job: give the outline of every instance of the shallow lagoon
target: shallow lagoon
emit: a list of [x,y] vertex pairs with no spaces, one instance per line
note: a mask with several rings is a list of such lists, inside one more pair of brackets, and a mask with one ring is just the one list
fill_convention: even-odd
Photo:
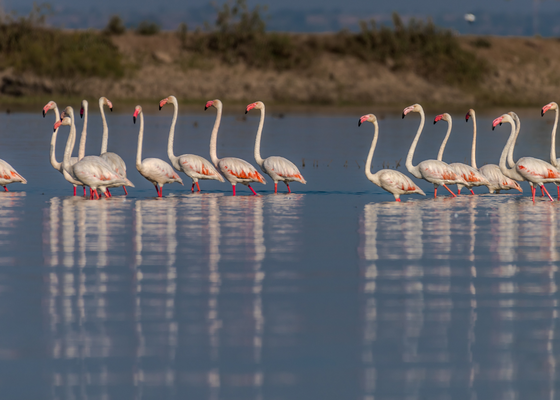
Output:
[[[9,185],[11,193],[0,193],[0,389],[6,399],[168,399],[191,398],[226,399],[552,399],[557,397],[558,315],[559,204],[538,199],[533,205],[526,182],[523,194],[488,195],[486,189],[474,189],[481,195],[432,199],[431,184],[418,182],[429,196],[409,196],[400,204],[364,178],[363,167],[374,129],[369,123],[357,128],[358,115],[287,114],[284,118],[269,117],[265,125],[262,153],[284,155],[296,163],[309,184],[292,184],[293,194],[272,194],[273,184],[254,186],[263,197],[254,197],[241,185],[234,199],[228,184],[201,182],[202,194],[190,194],[190,184],[164,186],[164,199],[155,198],[155,189],[134,170],[137,126],[133,125],[130,114],[109,114],[109,149],[118,152],[127,162],[130,178],[136,185],[125,198],[118,188],[110,200],[88,201],[70,196],[72,188],[47,162],[53,117],[21,113],[0,116],[5,133],[1,156],[29,180],[28,185]],[[400,171],[420,118],[413,114],[402,121],[397,113],[383,116],[373,170],[400,162]],[[258,114],[243,120],[243,109],[224,118],[218,141],[218,156],[233,155],[251,161]],[[208,154],[208,142],[214,114],[180,115],[174,153]],[[551,123],[534,109],[520,115],[524,124],[516,154],[548,158]],[[478,165],[496,161],[509,132],[508,126],[490,130],[491,120],[507,110],[479,117]],[[166,158],[166,142],[171,113],[146,114],[144,156]],[[468,162],[472,124],[455,114],[455,127],[444,160]],[[446,124],[431,125],[431,114],[414,161],[435,157]],[[90,115],[88,155],[101,146],[99,114]],[[59,139],[66,139],[67,131],[61,129]],[[62,157],[62,140],[56,152]]]

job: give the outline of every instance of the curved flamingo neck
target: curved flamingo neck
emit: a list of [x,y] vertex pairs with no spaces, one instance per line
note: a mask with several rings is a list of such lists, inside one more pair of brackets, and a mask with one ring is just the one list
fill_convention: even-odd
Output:
[[555,110],[555,119],[552,131],[551,144],[551,153],[550,151],[551,164],[555,166],[556,167],[558,167],[557,158],[556,160],[555,140],[558,122],[559,114],[558,109],[558,105]]
[[74,119],[74,113],[71,108],[68,113],[71,120],[71,126],[69,135],[65,149],[64,155],[63,166],[65,170],[70,171],[71,165],[70,157],[74,146],[76,134],[76,129]]
[[448,122],[448,127],[446,135],[443,140],[438,153],[437,159],[438,161],[442,161],[444,151],[450,135],[452,128],[452,121],[450,118]]
[[500,158],[499,165],[501,172],[507,177],[517,180],[521,181],[525,180],[514,168],[508,169],[506,165],[506,159],[509,155],[509,150],[514,146],[517,135],[516,131],[516,127],[513,121],[503,121],[511,123],[511,132],[507,142],[503,150]]
[[476,118],[474,110],[473,110],[471,114],[471,116],[473,124],[473,134],[471,152],[471,167],[475,169],[479,169],[477,168],[476,159],[476,149],[477,131]]
[[143,113],[144,112],[140,111],[139,116],[140,121],[137,149],[136,166],[139,171],[141,169],[142,159],[142,147],[143,143],[144,125]]
[[216,106],[217,112],[215,121],[211,136],[210,145],[210,156],[213,164],[217,167],[220,160],[217,156],[217,138],[218,130],[220,125],[222,113],[222,104],[218,103]]
[[108,127],[104,110],[104,105],[103,98],[99,98],[99,106],[101,114],[103,127],[102,143],[101,148],[101,153],[99,154],[103,154],[107,152],[108,142]]
[[408,153],[405,165],[407,169],[411,174],[417,178],[421,178],[422,177],[419,171],[418,166],[413,166],[412,161],[414,154],[418,141],[423,129],[425,121],[425,116],[424,112],[421,107],[419,112],[421,117],[421,121],[415,137],[411,146]]
[[171,125],[168,138],[168,157],[173,164],[176,162],[177,158],[174,154],[173,149],[175,129],[177,119],[178,115],[178,104],[175,99],[170,102],[173,104],[174,108],[173,116]]
[[78,160],[81,160],[85,155],[85,148],[87,135],[88,113],[88,103],[84,101],[83,106],[84,110],[83,121],[83,127],[80,140],[79,147]]
[[258,165],[262,167],[264,161],[261,156],[260,152],[260,148],[262,132],[264,124],[265,113],[265,109],[264,104],[263,106],[260,110],[261,114],[260,120],[256,137],[255,141],[254,154],[255,159]]
[[507,160],[508,166],[512,169],[516,168],[516,164],[513,158],[514,149],[520,130],[520,120],[518,116],[514,113],[512,117],[515,123],[516,133],[515,131],[515,136],[510,146],[508,153]]
[[370,149],[367,158],[365,168],[365,174],[368,179],[377,185],[381,184],[376,174],[371,173],[371,165],[373,156],[376,146],[378,138],[378,132],[379,130],[377,121],[374,121],[373,124],[375,128],[374,135]]
[[[60,171],[62,167],[62,163],[57,161],[55,152],[56,146],[57,136],[59,128],[57,128],[52,134],[51,140],[50,151],[50,160],[52,167]],[[59,110],[57,106],[56,105],[54,109],[55,117],[55,122],[58,122],[60,119],[60,115]]]

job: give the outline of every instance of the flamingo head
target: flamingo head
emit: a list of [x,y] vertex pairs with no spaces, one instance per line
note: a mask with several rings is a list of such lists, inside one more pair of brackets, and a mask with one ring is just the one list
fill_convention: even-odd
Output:
[[161,110],[164,105],[168,103],[177,104],[177,100],[176,97],[171,95],[166,98],[162,99],[159,104],[159,110]]
[[206,110],[210,107],[212,106],[218,109],[222,107],[222,104],[220,100],[218,99],[214,99],[216,100],[211,100],[206,102],[205,109]]
[[441,120],[445,120],[445,121],[449,122],[451,117],[450,116],[448,113],[444,113],[444,114],[437,115],[434,120],[434,124]]
[[501,115],[503,116],[494,119],[492,127],[492,130],[496,129],[495,128],[498,124],[507,123],[514,124],[514,121],[512,117],[508,114]]
[[466,122],[468,122],[469,118],[475,115],[473,114],[475,113],[473,109],[469,109],[469,110],[466,115],[465,118]]
[[138,115],[142,112],[142,107],[139,105],[138,104],[135,108],[135,110],[133,116],[133,122],[136,123],[136,119]]
[[420,112],[422,109],[421,105],[417,104],[414,104],[414,105],[407,107],[403,110],[402,117],[403,118],[410,112]]
[[43,108],[43,117],[45,117],[47,112],[52,109],[56,108],[57,106],[55,102],[53,101],[49,101]]
[[85,111],[88,107],[88,101],[86,100],[82,100],[80,111],[80,118],[84,118],[83,117]]
[[375,115],[373,114],[369,114],[361,116],[358,122],[358,126],[360,126],[365,122],[369,122],[373,123],[377,121],[377,119]]
[[65,117],[60,120],[55,122],[54,127],[54,131],[55,131],[62,125],[71,125],[71,120],[69,117]]
[[555,102],[551,102],[543,107],[541,111],[541,116],[544,116],[545,113],[550,110],[555,110],[558,108],[558,104]]
[[253,109],[264,109],[265,107],[263,102],[259,101],[258,101],[248,105],[246,108],[245,114],[247,114],[247,112]]
[[107,105],[112,113],[113,110],[113,107],[112,102],[105,97],[100,97],[99,102],[100,108],[101,108],[105,105]]

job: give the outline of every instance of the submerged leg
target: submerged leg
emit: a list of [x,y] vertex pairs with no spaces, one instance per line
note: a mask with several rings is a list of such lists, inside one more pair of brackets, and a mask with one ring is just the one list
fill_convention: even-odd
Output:
[[558,200],[560,200],[560,186],[557,186],[558,194]]
[[257,194],[253,188],[252,189],[251,185],[248,185],[248,186],[253,193],[253,195],[257,196]]
[[90,200],[94,199],[93,198],[93,192],[91,188],[92,187],[89,188],[90,194]]
[[475,194],[473,190],[471,189],[469,189],[471,193],[471,195],[474,195]]
[[536,189],[535,187],[531,185],[532,197],[533,204],[535,201],[535,195]]
[[437,196],[437,188],[438,188],[435,184],[434,186],[434,200]]
[[109,190],[110,189],[106,189],[106,190],[109,194],[110,197],[111,195],[111,194]]
[[105,191],[104,193],[107,198],[111,197],[110,196],[108,193],[108,191]]
[[201,191],[199,185],[197,181],[196,183],[197,191],[200,192]]
[[154,186],[156,190],[157,194],[158,192],[158,198],[159,196],[159,192],[158,185],[156,184],[154,184]]
[[73,191],[73,195],[76,196],[76,186],[74,186]]
[[288,188],[288,193],[291,193],[290,186],[289,188],[289,183],[286,182],[287,190]]
[[235,185],[232,185],[233,195],[234,196],[236,196],[236,192]]
[[87,195],[86,186],[83,186],[83,196],[86,197]]
[[274,192],[276,195],[277,191],[277,182],[275,182],[274,185]]
[[163,191],[162,193],[163,187],[164,186],[160,186],[159,191],[159,197],[163,197]]
[[445,184],[441,185],[445,188],[451,193],[453,197],[457,197]]
[[5,192],[9,192],[8,188],[5,186],[3,186],[5,191]]
[[123,188],[126,196],[127,195],[128,195],[127,191],[125,186],[123,184]]
[[544,189],[543,191],[544,186],[542,185],[540,186],[541,192],[541,197],[544,197]]
[[194,192],[194,188],[195,184],[193,181],[191,188],[191,192]]
[[401,202],[401,199],[400,198],[396,198],[395,201],[397,202]]
[[545,190],[544,191],[547,195],[551,201],[555,201],[553,199],[547,190],[544,186],[543,184],[541,187],[541,188]]

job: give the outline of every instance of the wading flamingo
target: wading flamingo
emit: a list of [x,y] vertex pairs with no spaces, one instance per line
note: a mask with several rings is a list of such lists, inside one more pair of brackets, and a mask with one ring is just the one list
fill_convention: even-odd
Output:
[[[104,111],[104,105],[107,105],[112,112],[113,108],[112,103],[105,97],[99,97],[99,106],[101,114],[103,126],[103,130],[102,143],[101,148],[100,157],[105,160],[118,175],[125,179],[126,179],[126,166],[122,158],[118,154],[111,152],[107,152],[108,142],[108,127]],[[128,194],[125,185],[122,185],[126,196]]]
[[218,159],[216,147],[217,143],[217,135],[220,124],[223,106],[220,100],[216,99],[207,102],[205,106],[205,110],[212,106],[217,109],[217,114],[211,137],[210,146],[210,154],[212,161],[216,167],[220,170],[227,180],[231,183],[234,197],[236,194],[235,184],[240,183],[248,186],[255,196],[256,194],[255,190],[251,187],[250,183],[255,182],[266,184],[264,177],[249,163],[239,158],[229,157]]
[[422,106],[417,103],[404,109],[402,115],[403,119],[409,112],[416,112],[420,113],[421,121],[415,137],[407,155],[406,164],[407,169],[414,177],[426,180],[434,185],[434,199],[437,195],[437,188],[441,185],[449,191],[453,197],[457,197],[447,186],[447,184],[455,184],[460,183],[466,186],[467,184],[450,166],[442,161],[434,160],[428,160],[420,162],[417,166],[412,166],[412,160],[418,141],[423,129],[425,121],[425,115]]
[[199,193],[200,189],[198,182],[199,179],[210,180],[217,180],[221,182],[225,182],[224,179],[211,163],[201,156],[190,154],[185,154],[178,157],[174,155],[173,148],[175,129],[178,112],[178,103],[175,96],[170,96],[161,100],[159,104],[160,111],[165,104],[170,103],[174,105],[174,112],[168,138],[168,157],[175,169],[184,173],[192,179],[191,191],[194,191],[195,184]]
[[162,160],[157,158],[147,158],[142,161],[142,148],[144,128],[144,122],[142,108],[140,105],[136,105],[133,117],[133,122],[135,123],[138,116],[140,117],[140,122],[138,139],[136,163],[136,167],[139,172],[143,176],[154,185],[158,194],[158,197],[162,197],[162,189],[164,184],[167,184],[177,182],[183,185],[183,183],[181,179],[169,164]]
[[270,176],[274,182],[274,193],[277,193],[277,184],[280,180],[285,183],[290,194],[291,192],[289,183],[294,181],[306,184],[306,181],[301,174],[298,168],[290,161],[283,157],[275,156],[268,157],[267,159],[262,159],[260,152],[261,135],[264,123],[265,113],[265,106],[263,102],[257,100],[257,102],[249,104],[246,109],[246,113],[252,109],[260,109],[261,115],[255,142],[254,155],[256,162],[260,166],[262,171]]
[[62,125],[66,125],[71,127],[65,150],[63,164],[63,169],[74,178],[81,185],[90,186],[90,200],[95,196],[98,200],[99,196],[97,192],[98,187],[108,198],[107,186],[112,185],[123,185],[135,187],[129,180],[118,175],[105,160],[97,156],[86,156],[73,165],[70,162],[70,155],[72,151],[71,144],[75,142],[76,130],[74,120],[74,113],[73,108],[69,106],[64,111],[61,116],[62,120],[57,121],[54,125],[54,130],[58,129]]
[[[544,116],[545,113],[550,110],[554,110],[556,111],[555,115],[555,119],[552,131],[551,144],[550,160],[551,164],[555,166],[557,169],[560,168],[560,158],[556,158],[555,141],[556,134],[558,123],[558,104],[555,102],[551,102],[543,107],[541,111],[541,116]],[[556,182],[557,186],[558,196],[558,200],[560,200],[560,186],[558,182]]]
[[383,169],[373,174],[371,172],[371,164],[375,148],[377,143],[379,130],[376,116],[372,114],[362,116],[359,120],[358,126],[365,122],[372,122],[375,128],[373,140],[367,157],[365,168],[365,176],[373,183],[394,195],[396,201],[400,202],[400,195],[417,193],[425,196],[425,193],[409,178],[397,170]]
[[[55,152],[58,130],[58,128],[53,131],[51,138],[50,153],[50,162],[54,169],[58,171],[63,175],[65,179],[73,185],[73,195],[76,196],[76,187],[81,185],[81,183],[74,179],[68,172],[64,170],[63,163],[57,161]],[[55,118],[55,123],[60,120],[60,114],[57,105],[54,101],[49,101],[43,108],[43,117],[45,117],[49,110],[54,110]],[[78,157],[71,157],[70,160],[71,165],[75,164],[78,160]],[[74,146],[74,143],[67,143],[67,146],[70,146],[71,150]],[[86,196],[86,191],[85,186],[83,186],[84,192],[84,196]]]
[[550,183],[560,180],[560,172],[552,165],[542,160],[531,157],[523,157],[516,162],[514,168],[508,169],[506,165],[506,159],[509,153],[513,154],[513,147],[515,146],[516,132],[516,126],[514,120],[510,114],[504,114],[493,121],[492,127],[493,131],[497,125],[506,122],[511,124],[511,131],[510,136],[502,152],[499,164],[501,172],[508,177],[520,181],[526,180],[530,183],[533,202],[535,201],[535,184],[541,186],[552,202],[553,200],[543,184]]
[[[448,165],[467,182],[467,185],[457,184],[458,194],[460,194],[462,188],[465,186],[469,189],[472,195],[475,195],[471,187],[480,186],[488,186],[489,182],[477,169],[462,163],[453,163]],[[452,129],[452,118],[447,112],[436,116],[434,120],[434,124],[441,120],[448,121],[448,127],[446,135],[441,145],[438,153],[437,160],[442,161],[444,151]],[[475,136],[473,136],[471,156],[471,162],[476,147]]]
[[[490,193],[500,193],[501,190],[506,190],[515,189],[522,192],[522,189],[516,181],[505,176],[501,171],[498,165],[494,164],[486,164],[479,168],[480,173],[489,181],[488,188]],[[471,151],[471,166],[476,169],[477,168],[476,159],[476,138],[477,132],[476,115],[474,109],[469,109],[465,117],[467,123],[470,117],[473,123],[473,143]]]

